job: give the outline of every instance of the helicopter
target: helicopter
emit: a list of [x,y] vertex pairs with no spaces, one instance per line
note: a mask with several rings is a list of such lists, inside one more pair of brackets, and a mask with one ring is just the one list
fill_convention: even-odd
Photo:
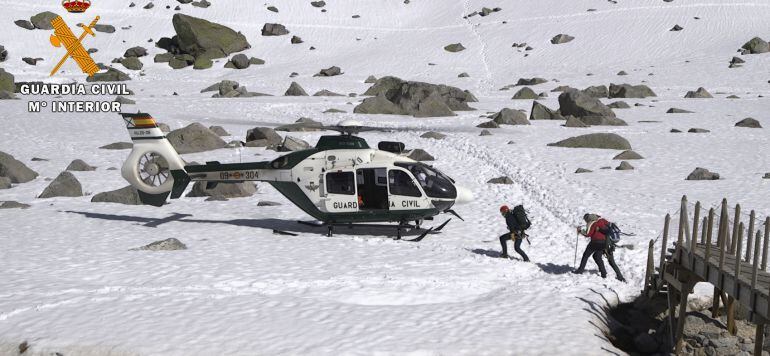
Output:
[[[323,135],[313,148],[291,152],[270,161],[239,163],[223,163],[212,161],[201,164],[186,164],[173,147],[150,113],[121,113],[133,143],[133,148],[121,168],[121,174],[137,191],[142,203],[161,207],[170,195],[171,199],[178,199],[190,182],[206,182],[208,190],[220,183],[238,183],[246,181],[266,181],[292,203],[319,222],[300,223],[327,228],[327,236],[333,236],[334,226],[379,226],[370,223],[396,223],[396,239],[400,239],[402,230],[420,230],[422,222],[442,213],[451,214],[463,220],[451,207],[474,200],[469,190],[456,184],[454,180],[433,167],[401,155],[405,147],[403,143],[384,141],[378,143],[377,149],[371,148],[365,140],[355,135],[364,131],[384,130],[365,126],[355,120],[346,120],[335,126],[320,126],[321,129],[337,131],[339,135]],[[439,232],[452,218],[437,227],[428,229],[416,238],[408,241],[421,241],[427,234]]]

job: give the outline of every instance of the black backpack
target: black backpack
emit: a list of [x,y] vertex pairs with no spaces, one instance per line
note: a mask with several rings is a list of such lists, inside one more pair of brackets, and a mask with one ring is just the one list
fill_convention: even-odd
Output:
[[524,205],[518,205],[513,208],[512,213],[519,227],[523,230],[530,228],[531,224],[530,220],[528,219],[527,214],[523,206]]
[[608,222],[605,228],[600,230],[607,238],[610,241],[614,244],[616,244],[620,241],[622,233],[620,229],[616,224],[612,222]]

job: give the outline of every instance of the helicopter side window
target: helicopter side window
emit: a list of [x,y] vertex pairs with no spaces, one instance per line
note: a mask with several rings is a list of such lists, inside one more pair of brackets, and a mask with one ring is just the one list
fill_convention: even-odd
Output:
[[422,196],[421,192],[414,182],[414,180],[406,172],[398,170],[390,170],[388,173],[388,177],[390,192],[391,194],[396,195],[418,197]]
[[456,198],[456,189],[451,179],[439,171],[434,168],[421,163],[396,163],[397,166],[407,169],[413,174],[425,192],[427,196],[434,198],[445,198],[452,199]]
[[332,194],[355,195],[355,187],[354,172],[331,172],[326,174],[326,189],[328,193]]

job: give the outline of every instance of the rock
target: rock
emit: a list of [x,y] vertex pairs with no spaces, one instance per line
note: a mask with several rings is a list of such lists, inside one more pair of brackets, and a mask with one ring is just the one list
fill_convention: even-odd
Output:
[[360,104],[354,108],[354,113],[369,114],[387,114],[410,115],[418,117],[454,116],[453,111],[471,110],[467,103],[477,101],[473,94],[455,87],[420,82],[404,81],[395,77],[387,76],[380,79],[363,94],[376,97],[366,99]]
[[277,8],[274,6],[269,6],[268,5],[267,10],[277,13],[279,12],[278,8]]
[[114,33],[116,30],[114,26],[105,24],[96,24],[93,28],[93,30],[97,32],[108,33]]
[[736,95],[729,95],[731,96],[727,96],[726,98],[731,99],[737,99],[741,98]]
[[608,106],[609,108],[616,109],[627,109],[631,107],[625,102],[623,101],[615,101],[617,102],[610,103]]
[[284,96],[308,96],[308,95],[305,91],[298,83],[294,82],[292,82],[289,87],[284,94]]
[[576,174],[583,173],[589,173],[593,171],[591,170],[590,170],[582,168],[578,168],[575,172]]
[[126,74],[114,68],[109,67],[106,72],[96,73],[92,76],[87,77],[86,80],[88,82],[102,82],[125,81],[130,80],[130,77]]
[[701,87],[694,91],[688,91],[685,96],[684,98],[713,98],[713,97],[705,88]]
[[762,128],[761,124],[756,119],[750,118],[746,118],[742,120],[741,120],[735,124],[736,127],[757,128]]
[[417,148],[419,149],[414,149],[410,151],[407,155],[407,157],[416,161],[434,161],[435,159],[434,157],[424,150]]
[[643,159],[643,157],[634,151],[632,150],[626,150],[619,154],[614,157],[613,160],[632,160]]
[[613,111],[596,98],[591,97],[575,89],[570,89],[559,95],[558,99],[560,106],[559,113],[565,116],[570,115],[580,118],[593,116],[604,117],[616,117]]
[[248,197],[253,195],[257,192],[257,188],[253,182],[249,181],[238,183],[219,183],[214,187],[210,189],[206,189],[207,183],[205,182],[196,182],[190,192],[185,196],[190,197],[216,197],[229,198]]
[[259,201],[256,205],[261,207],[264,206],[279,206],[283,204],[275,202],[269,201]]
[[91,202],[106,203],[115,203],[129,205],[142,205],[138,192],[135,188],[130,185],[116,190],[98,193],[92,197]]
[[510,185],[514,183],[514,182],[511,178],[506,176],[501,176],[503,177],[493,178],[487,181],[487,183],[492,184],[497,184]]
[[762,39],[758,37],[754,37],[749,41],[744,44],[741,48],[745,49],[751,54],[756,54],[765,53],[770,51],[770,46],[767,42]]
[[154,3],[150,2],[143,7],[145,9],[150,9],[154,8]]
[[226,142],[219,137],[218,135],[199,123],[192,123],[186,127],[175,130],[166,135],[167,139],[179,154],[202,152],[226,147]]
[[0,209],[13,209],[15,208],[26,209],[30,207],[30,205],[13,201],[3,201],[0,205]]
[[536,101],[534,101],[531,109],[530,114],[529,120],[563,120],[564,117],[550,109],[544,105]]
[[614,84],[610,84],[609,91],[609,98],[637,98],[656,97],[656,95],[650,88],[645,85],[636,85],[622,84],[618,85]]
[[313,7],[320,8],[324,7],[326,5],[325,1],[312,1],[311,4]]
[[214,133],[219,136],[230,136],[230,134],[221,126],[210,126],[209,129],[210,130]]
[[683,27],[682,27],[677,24],[676,25],[672,27],[669,31],[679,31],[683,30]]
[[536,99],[539,97],[538,96],[533,90],[528,87],[524,87],[517,91],[512,98],[513,99]]
[[163,251],[184,250],[188,247],[176,238],[170,238],[161,241],[157,241],[141,247],[130,250],[135,251],[140,250],[159,251]]
[[428,138],[432,139],[441,140],[447,137],[447,135],[441,133],[430,131],[421,135],[420,137],[424,138]]
[[128,142],[116,142],[104,146],[98,147],[101,149],[120,150],[127,149],[131,149],[133,148],[133,144]]
[[711,172],[707,169],[698,167],[690,173],[686,178],[686,180],[716,180],[720,179],[720,174]]
[[493,134],[487,130],[482,130],[479,135],[480,136],[490,136]]
[[195,1],[191,3],[191,5],[196,7],[203,8],[207,8],[212,4],[206,0],[201,0],[199,1]]
[[568,116],[564,125],[562,126],[573,128],[582,128],[589,127],[589,126],[579,119],[573,116]]
[[730,62],[732,64],[742,64],[746,62],[743,59],[733,56]]
[[284,140],[280,135],[276,133],[274,129],[266,127],[256,127],[247,131],[246,139],[247,143],[250,141],[264,140],[267,144],[264,146],[271,145],[279,145]]
[[35,179],[38,175],[38,173],[29,168],[23,163],[17,160],[11,155],[0,151],[0,177],[7,177],[13,183],[25,183]]
[[322,96],[344,96],[344,95],[337,93],[324,89],[313,94],[313,96],[317,96],[315,97]]
[[141,70],[143,66],[142,62],[136,57],[128,57],[123,59],[119,62],[127,69],[132,70]]
[[249,67],[250,65],[249,58],[244,54],[237,54],[232,57],[230,61],[234,66],[235,68],[240,69],[244,69]]
[[589,134],[573,137],[554,143],[547,144],[548,146],[574,148],[589,148],[606,149],[627,150],[631,149],[631,145],[625,138],[613,133],[592,133]]
[[37,14],[31,17],[30,21],[34,26],[35,28],[45,30],[52,30],[54,29],[51,21],[55,19],[58,15],[54,13],[49,11],[45,11]]
[[526,115],[523,111],[508,109],[510,108],[504,108],[499,112],[494,114],[492,117],[493,122],[503,125],[530,125],[530,123],[527,119]]
[[147,49],[143,47],[139,46],[134,47],[130,48],[129,49],[125,51],[123,57],[142,57],[147,55]]
[[465,78],[470,77],[468,73],[464,72],[459,74],[458,73],[458,78]]
[[462,51],[466,49],[461,43],[453,43],[455,44],[450,44],[444,47],[444,51],[445,50],[449,52],[454,53]]
[[619,76],[623,76],[628,75],[628,73],[622,70],[618,72],[617,75]]
[[177,13],[172,18],[172,23],[177,35],[179,48],[183,53],[191,55],[195,58],[203,56],[208,59],[223,58],[232,53],[242,51],[251,47],[244,35],[225,26],[202,19]]
[[342,74],[341,70],[338,66],[333,66],[328,68],[320,70],[319,73],[315,74],[314,77],[317,77],[321,76],[325,77],[336,76]]
[[763,179],[770,179],[770,172],[766,173],[765,173],[763,177]]
[[591,126],[627,126],[627,123],[623,120],[619,119],[615,117],[599,116],[586,116],[578,119],[584,123]]
[[0,90],[0,100],[7,100],[18,99],[15,95],[15,94],[8,91],[2,90]]
[[710,130],[699,128],[691,128],[687,131],[690,133],[709,133],[710,131]]
[[8,51],[3,47],[5,46],[0,45],[0,62],[4,62],[6,60],[8,55]]
[[476,127],[481,128],[499,128],[499,124],[494,121],[489,121],[476,125]]
[[376,83],[377,79],[377,78],[371,75],[365,79],[364,83],[371,84]]
[[560,34],[553,37],[550,42],[553,44],[561,44],[569,42],[575,39],[573,38],[575,37],[565,34]]
[[285,26],[280,24],[274,23],[266,23],[263,27],[261,32],[262,36],[276,36],[285,35],[290,33]]
[[120,95],[118,95],[113,101],[113,102],[117,102],[122,104],[125,105],[132,105],[137,103],[135,101],[124,97]]
[[157,63],[167,63],[171,61],[174,57],[175,56],[171,53],[165,53],[161,54],[157,54],[154,58],[154,62]]
[[331,108],[324,111],[322,112],[325,113],[346,113],[346,111],[334,108]]
[[91,166],[82,160],[78,159],[75,159],[69,164],[65,170],[68,171],[95,171],[96,167]]
[[692,112],[687,110],[675,108],[671,108],[667,110],[666,113],[671,114],[688,113],[692,113]]
[[532,78],[520,78],[515,85],[516,86],[531,86],[536,85],[543,84],[548,82],[548,80],[542,78],[534,77]]
[[670,133],[680,133],[683,131],[676,129],[672,129],[671,128]]
[[39,60],[40,61],[44,59],[40,58],[35,58],[27,57],[23,57],[22,60],[23,61],[28,64],[31,65],[35,66]]
[[81,184],[72,173],[68,171],[64,171],[57,176],[41,194],[38,198],[67,197],[79,197],[83,195]]
[[36,28],[35,27],[30,21],[24,20],[17,20],[13,23],[20,27],[29,30],[33,30]]
[[296,36],[292,36],[291,40],[289,41],[293,44],[300,44],[304,42],[301,38],[302,37]]
[[305,141],[298,138],[287,135],[284,139],[282,144],[278,147],[277,151],[282,152],[289,152],[305,150],[311,148],[310,144]]
[[614,169],[617,170],[633,170],[634,168],[631,164],[626,161],[622,161],[619,166]]
[[14,93],[16,88],[15,85],[15,77],[11,74],[7,72],[2,68],[0,68],[0,91],[5,91],[10,93]]
[[591,86],[585,89],[584,89],[580,91],[587,95],[596,98],[604,98],[608,97],[608,91],[607,87],[603,85],[598,85],[600,86]]
[[200,70],[211,68],[213,65],[213,61],[210,59],[205,57],[205,56],[201,56],[197,58],[196,59],[193,64],[193,69]]

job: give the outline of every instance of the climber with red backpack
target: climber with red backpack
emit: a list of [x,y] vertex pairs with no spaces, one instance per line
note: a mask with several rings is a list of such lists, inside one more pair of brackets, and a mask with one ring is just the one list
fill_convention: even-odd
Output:
[[529,236],[524,231],[529,228],[531,224],[522,205],[517,205],[512,210],[506,205],[500,206],[500,213],[505,219],[509,232],[504,234],[499,237],[502,249],[501,258],[508,258],[507,249],[507,240],[514,240],[514,250],[522,257],[523,261],[528,262],[529,259],[525,252],[521,249],[521,242]]

